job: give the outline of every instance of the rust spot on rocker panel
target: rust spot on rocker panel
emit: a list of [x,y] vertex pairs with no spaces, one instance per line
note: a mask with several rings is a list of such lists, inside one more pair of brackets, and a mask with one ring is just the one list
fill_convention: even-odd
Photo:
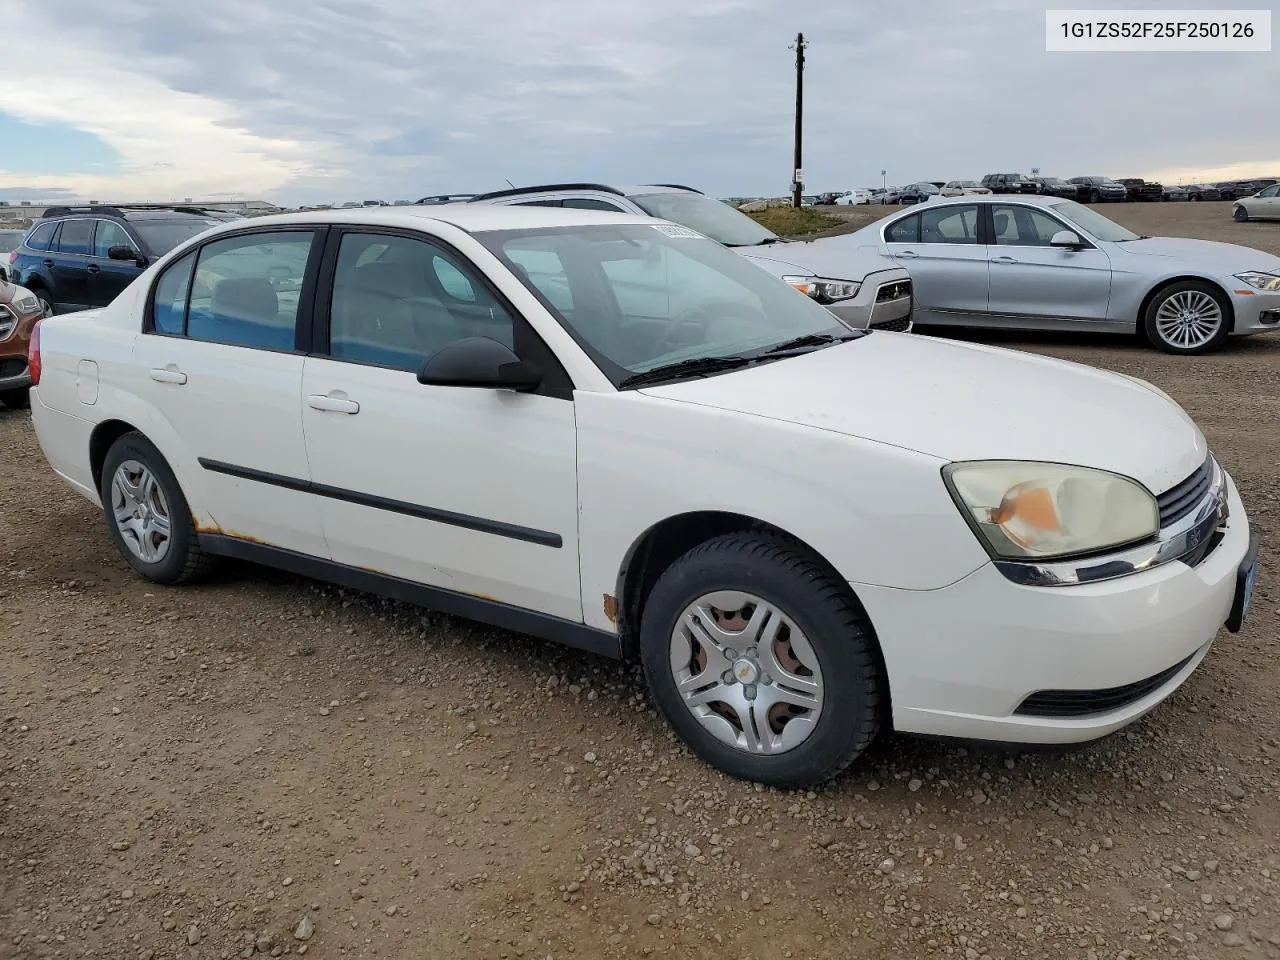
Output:
[[609,594],[604,594],[603,599],[603,610],[608,620],[616,626],[618,617],[618,602],[617,598]]

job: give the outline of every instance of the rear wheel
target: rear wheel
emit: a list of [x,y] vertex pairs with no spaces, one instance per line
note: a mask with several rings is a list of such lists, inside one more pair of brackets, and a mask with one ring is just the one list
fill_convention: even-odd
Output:
[[215,559],[201,552],[188,504],[172,471],[158,450],[141,433],[131,432],[120,437],[109,449],[103,465],[100,493],[111,538],[126,561],[147,579],[164,584],[177,584],[193,579],[206,571]]
[[807,786],[839,775],[866,749],[878,732],[883,689],[878,651],[869,625],[844,584],[797,546],[778,536],[743,533],[722,536],[690,550],[667,569],[654,587],[641,616],[641,656],[654,701],[677,733],[702,759],[731,776],[783,787]]
[[1232,322],[1230,304],[1222,292],[1208,283],[1196,281],[1174,283],[1160,291],[1146,308],[1144,327],[1148,340],[1159,349],[1169,353],[1192,355],[1207,353],[1221,346],[1229,334]]
[[1246,209],[1242,205],[1237,205],[1233,210],[1233,219],[1237,222],[1249,222],[1249,215]]
[[1089,195],[1089,202],[1093,203],[1097,203],[1101,202],[1101,193],[1097,190],[1092,190]]

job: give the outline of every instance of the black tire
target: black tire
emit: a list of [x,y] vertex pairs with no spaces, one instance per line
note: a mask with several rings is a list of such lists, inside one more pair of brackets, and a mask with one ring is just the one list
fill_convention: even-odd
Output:
[[[1200,281],[1182,281],[1162,288],[1147,306],[1143,319],[1143,331],[1148,342],[1163,352],[1181,355],[1200,355],[1219,349],[1230,334],[1234,321],[1230,302],[1222,291],[1211,283]],[[1207,342],[1193,347],[1183,347],[1165,340],[1159,332],[1156,321],[1160,306],[1171,297],[1186,291],[1196,291],[1209,295],[1217,302],[1221,313],[1221,321],[1218,329]]]
[[1236,222],[1241,223],[1248,222],[1250,218],[1248,212],[1243,206],[1237,205],[1233,210],[1233,218]]
[[[139,432],[130,432],[117,439],[108,451],[104,461],[99,492],[110,537],[129,565],[144,577],[157,583],[171,585],[188,582],[206,573],[213,565],[216,558],[203,553],[199,545],[189,506],[173,472],[159,451]],[[118,469],[127,460],[136,461],[148,469],[156,479],[169,511],[170,539],[168,550],[158,562],[149,563],[133,552],[122,535],[112,509],[112,483]]]
[[1096,190],[1090,192],[1089,198],[1089,202],[1095,204],[1100,203],[1102,198],[1100,192]]
[[0,404],[7,408],[16,410],[29,408],[30,402],[29,392],[28,388],[15,389],[0,391]]
[[[730,776],[780,787],[802,787],[826,781],[843,773],[866,749],[878,735],[886,689],[879,653],[870,624],[842,581],[794,543],[778,536],[744,533],[727,534],[697,546],[675,561],[659,578],[642,612],[640,635],[641,658],[652,697],[677,734],[700,758]],[[719,740],[705,728],[683,701],[670,665],[672,635],[682,614],[698,597],[719,590],[745,590],[782,610],[807,637],[823,677],[823,702],[813,731],[796,746],[775,754],[750,753]]]

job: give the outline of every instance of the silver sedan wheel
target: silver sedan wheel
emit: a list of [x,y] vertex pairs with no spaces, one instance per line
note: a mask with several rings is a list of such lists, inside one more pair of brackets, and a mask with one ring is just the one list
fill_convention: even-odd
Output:
[[1214,297],[1200,290],[1183,290],[1168,297],[1160,304],[1156,316],[1156,328],[1159,335],[1167,344],[1182,349],[1194,349],[1208,344],[1218,332],[1224,320],[1221,306]]
[[794,621],[776,606],[752,594],[736,591],[719,591],[699,597],[683,611],[673,632],[670,647],[670,668],[684,704],[708,732],[724,743],[753,754],[779,754],[797,747],[813,733],[822,710],[824,687],[819,662],[811,644]]
[[160,563],[167,555],[171,544],[171,522],[169,508],[162,489],[152,470],[138,461],[130,459],[120,464],[113,477],[111,487],[111,509],[117,528],[130,552],[148,564]]

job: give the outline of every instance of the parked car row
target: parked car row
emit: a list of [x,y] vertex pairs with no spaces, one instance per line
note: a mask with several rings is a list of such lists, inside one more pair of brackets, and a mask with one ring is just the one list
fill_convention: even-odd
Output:
[[[907,281],[852,283],[844,264],[879,264],[867,277],[908,267],[932,316],[991,309],[1056,318],[1096,309],[1115,328],[1134,321],[1105,308],[1104,286],[1129,310],[1141,295],[1129,273],[1157,283],[1166,262],[1262,290],[1280,262],[1261,254],[1246,264],[1128,236],[1092,209],[1059,197],[974,195],[932,199],[838,245],[787,243],[689,188],[573,184],[480,195],[465,202],[283,214],[211,225],[155,254],[108,306],[48,317],[25,289],[4,288],[29,322],[28,371],[34,432],[53,472],[101,511],[108,536],[135,575],[166,586],[198,579],[220,558],[248,560],[638,663],[658,711],[698,756],[731,776],[791,788],[829,780],[858,760],[882,730],[1035,745],[1096,740],[1132,723],[1172,695],[1209,655],[1220,629],[1241,630],[1256,587],[1259,543],[1234,482],[1183,409],[1155,387],[1135,378],[1017,351],[848,326],[833,311],[875,289],[874,304]],[[1219,301],[1205,282],[1160,288],[1156,325],[1200,335]],[[143,232],[144,219],[66,215],[44,240],[48,260],[92,254],[98,229]]]
[[1029,176],[1018,173],[987,174],[980,181],[966,180],[936,181],[870,191],[866,196],[849,202],[881,204],[916,203],[935,195],[954,196],[986,193],[1055,196],[1092,204],[1107,202],[1198,201],[1234,200],[1255,196],[1277,183],[1273,178],[1226,182],[1214,184],[1167,185],[1138,178],[1115,179],[1103,176],[1080,176],[1067,179],[1045,176]]

